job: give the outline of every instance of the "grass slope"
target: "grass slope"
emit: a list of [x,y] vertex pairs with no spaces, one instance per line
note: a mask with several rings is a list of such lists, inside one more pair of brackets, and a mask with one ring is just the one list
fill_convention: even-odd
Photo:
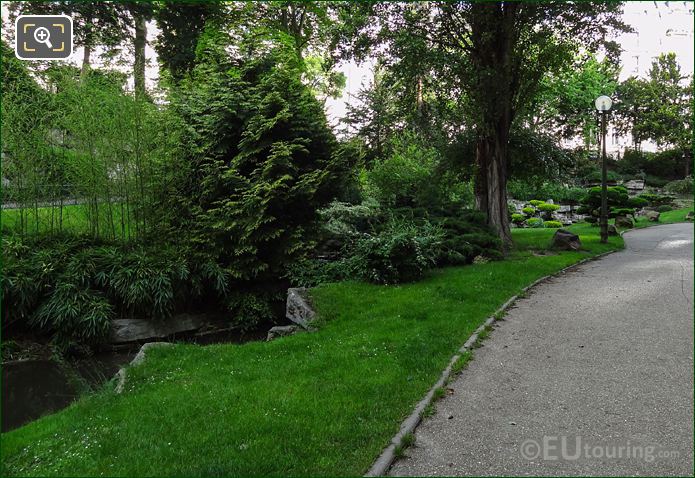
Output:
[[313,290],[322,325],[318,331],[266,342],[205,346],[181,345],[153,350],[143,365],[130,369],[126,392],[116,396],[111,383],[98,393],[87,396],[61,412],[43,418],[2,436],[2,475],[108,475],[112,476],[197,475],[357,475],[364,472],[397,430],[402,420],[437,378],[451,356],[486,318],[511,296],[536,279],[595,254],[622,247],[622,238],[613,236],[608,245],[598,244],[598,229],[585,225],[574,226],[588,251],[537,256],[533,249],[544,250],[554,230],[528,229],[513,231],[519,249],[503,261],[437,270],[421,282],[398,286],[379,286],[360,283],[329,284]]

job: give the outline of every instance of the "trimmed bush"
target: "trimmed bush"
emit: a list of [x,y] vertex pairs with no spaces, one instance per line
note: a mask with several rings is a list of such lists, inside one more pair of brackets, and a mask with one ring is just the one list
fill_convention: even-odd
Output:
[[620,215],[625,216],[634,216],[635,212],[635,209],[629,208],[612,208],[609,213],[609,217],[613,218]]
[[540,200],[532,200],[528,202],[530,203],[529,204],[535,207],[537,207],[542,204],[544,204],[544,201]]
[[652,204],[657,200],[658,196],[658,195],[651,193],[642,193],[636,197],[647,201],[649,206],[650,205]]
[[674,210],[673,209],[673,207],[669,205],[664,205],[661,205],[656,208],[658,212],[663,213],[661,212],[666,212]]
[[526,216],[523,214],[514,213],[516,214],[512,214],[511,221],[512,219],[512,222],[518,225],[522,224],[526,219]]
[[538,210],[543,212],[550,213],[554,212],[560,209],[560,205],[546,203],[542,203],[536,206]]
[[540,228],[544,227],[544,223],[543,219],[533,217],[535,218],[531,218],[526,221],[527,225],[532,228]]
[[649,202],[648,200],[642,197],[633,197],[628,200],[627,205],[632,208],[639,209],[644,208],[642,207],[648,206]]
[[536,213],[536,209],[533,207],[527,206],[522,209],[522,212],[527,216],[532,216]]
[[552,221],[545,221],[544,223],[544,227],[547,228],[559,228],[563,226],[564,225],[560,222],[558,221],[554,221],[550,220]]

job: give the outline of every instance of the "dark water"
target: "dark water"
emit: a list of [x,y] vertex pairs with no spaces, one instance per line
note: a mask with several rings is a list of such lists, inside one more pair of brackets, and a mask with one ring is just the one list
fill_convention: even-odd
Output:
[[115,374],[120,367],[128,363],[134,356],[135,352],[130,351],[99,355],[67,363],[59,363],[48,359],[32,360],[22,360],[6,362],[2,364],[2,432],[11,430],[47,414],[52,413],[66,407],[82,394],[98,388]]

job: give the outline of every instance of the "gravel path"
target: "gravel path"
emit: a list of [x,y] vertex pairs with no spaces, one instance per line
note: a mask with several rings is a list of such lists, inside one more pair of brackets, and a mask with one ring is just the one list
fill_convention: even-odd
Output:
[[625,235],[626,250],[587,264],[536,287],[526,299],[520,299],[491,334],[463,374],[450,385],[450,393],[437,404],[437,414],[422,423],[416,433],[416,444],[391,468],[390,475],[486,475],[523,476],[608,475],[693,476],[693,224],[673,224],[632,231]]

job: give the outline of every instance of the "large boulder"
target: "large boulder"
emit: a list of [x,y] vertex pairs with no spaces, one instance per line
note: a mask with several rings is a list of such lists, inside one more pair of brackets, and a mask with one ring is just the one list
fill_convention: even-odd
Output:
[[656,211],[653,211],[649,210],[651,211],[646,211],[645,214],[644,214],[648,221],[654,222],[658,222],[660,217],[660,212]]
[[634,227],[634,221],[631,216],[619,215],[615,217],[615,226],[620,229],[630,229]]
[[197,330],[206,324],[206,317],[202,315],[183,314],[179,314],[164,320],[124,319],[116,319],[111,322],[110,342],[114,344],[120,344],[132,342],[149,342],[154,341],[172,336],[176,334],[192,332]]
[[558,229],[555,233],[552,240],[551,247],[554,249],[567,250],[571,250],[575,251],[581,249],[581,242],[578,235],[574,234],[569,231],[565,229]]
[[608,235],[611,236],[618,236],[619,234],[619,232],[615,225],[611,224],[609,224],[608,227]]
[[689,211],[686,216],[685,219],[688,221],[693,221],[695,218],[695,211]]
[[306,329],[310,329],[310,323],[316,318],[316,314],[313,309],[307,288],[290,288],[288,291],[286,306],[286,317],[291,321]]

